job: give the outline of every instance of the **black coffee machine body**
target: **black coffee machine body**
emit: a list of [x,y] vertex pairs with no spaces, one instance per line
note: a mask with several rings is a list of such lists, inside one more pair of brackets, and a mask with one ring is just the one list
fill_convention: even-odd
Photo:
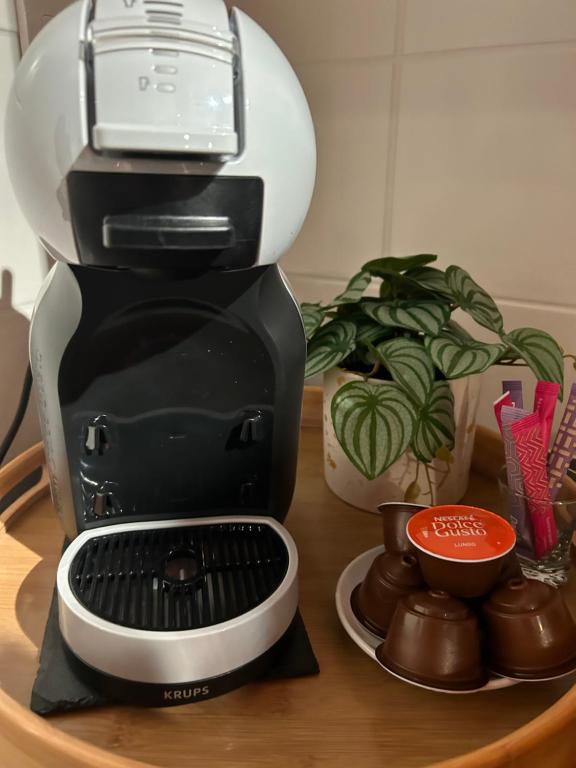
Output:
[[[134,270],[110,271],[58,263],[36,309],[31,340],[31,355],[35,380],[39,383],[45,443],[51,472],[54,500],[69,538],[86,529],[114,523],[218,515],[267,515],[283,521],[292,497],[295,475],[305,353],[304,334],[299,310],[280,269],[276,265],[222,272],[211,271],[185,275]],[[68,329],[54,344],[51,340],[54,327]]]

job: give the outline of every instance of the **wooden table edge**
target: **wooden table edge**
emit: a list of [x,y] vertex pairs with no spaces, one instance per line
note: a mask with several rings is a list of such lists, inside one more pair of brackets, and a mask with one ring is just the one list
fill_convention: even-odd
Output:
[[[432,764],[427,768],[502,768],[506,766],[526,766],[525,760],[542,755],[543,765],[550,764],[555,752],[570,755],[576,747],[576,685],[550,708],[525,725],[491,744],[460,756]],[[157,768],[150,764],[115,755],[59,730],[15,701],[0,689],[0,748],[4,740],[24,756],[32,758],[41,766],[48,752],[52,763],[77,768]],[[0,515],[0,535],[6,533],[11,521],[50,491],[44,461],[44,452],[41,444],[37,444],[5,466],[0,471],[0,494],[4,494],[38,467],[44,468],[38,482]],[[474,467],[477,472],[494,478],[501,464],[502,450],[497,434],[481,427],[477,430],[474,457]],[[318,386],[305,389],[302,423],[304,427],[322,427],[322,390]],[[573,761],[553,765],[573,765]],[[63,762],[54,763],[54,757]]]

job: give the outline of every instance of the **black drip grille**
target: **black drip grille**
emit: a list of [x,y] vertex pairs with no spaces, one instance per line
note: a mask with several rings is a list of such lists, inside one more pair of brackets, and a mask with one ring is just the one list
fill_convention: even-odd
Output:
[[72,592],[82,605],[97,616],[123,626],[138,629],[165,631],[194,629],[209,626],[232,619],[254,608],[268,598],[280,585],[288,569],[288,551],[280,536],[266,524],[238,523],[222,523],[101,535],[86,543],[74,557],[69,576]]

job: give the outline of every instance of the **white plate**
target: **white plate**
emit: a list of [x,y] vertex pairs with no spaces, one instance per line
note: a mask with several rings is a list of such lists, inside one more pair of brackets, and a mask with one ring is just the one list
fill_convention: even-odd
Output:
[[[378,546],[360,555],[351,562],[342,573],[338,581],[335,595],[336,609],[341,623],[347,633],[360,649],[381,666],[376,658],[375,652],[382,640],[364,627],[355,616],[350,605],[350,597],[353,590],[364,578],[369,568],[376,556],[384,551],[384,546]],[[489,681],[480,691],[488,691],[506,688],[517,684],[522,681],[513,680],[506,678],[493,676]],[[463,695],[469,693],[474,693],[479,691],[440,691],[443,693]],[[419,687],[425,687],[412,682]]]

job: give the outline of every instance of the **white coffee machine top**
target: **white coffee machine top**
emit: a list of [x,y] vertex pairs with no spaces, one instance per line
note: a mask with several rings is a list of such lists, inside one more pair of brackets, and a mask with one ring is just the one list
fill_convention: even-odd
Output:
[[59,259],[78,264],[79,256],[71,224],[66,180],[71,171],[147,173],[261,178],[265,187],[261,240],[256,264],[273,264],[292,244],[304,221],[313,190],[316,165],[314,131],[306,99],[293,69],[271,38],[243,12],[234,9],[229,19],[223,0],[180,0],[176,4],[149,0],[79,0],[53,19],[31,44],[17,70],[8,107],[6,126],[7,155],[12,183],[27,218],[48,251]]

